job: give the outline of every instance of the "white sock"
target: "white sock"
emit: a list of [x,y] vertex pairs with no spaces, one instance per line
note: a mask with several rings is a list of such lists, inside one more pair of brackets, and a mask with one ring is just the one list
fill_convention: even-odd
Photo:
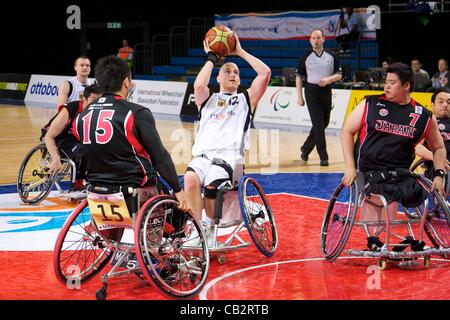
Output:
[[203,224],[204,222],[205,227],[210,227],[214,226],[215,222],[214,219],[211,218],[205,215],[203,219]]

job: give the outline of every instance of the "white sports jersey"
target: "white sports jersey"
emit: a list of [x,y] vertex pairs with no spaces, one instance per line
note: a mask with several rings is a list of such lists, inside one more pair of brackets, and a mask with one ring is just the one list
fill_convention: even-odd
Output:
[[244,155],[245,150],[249,148],[249,138],[245,139],[250,125],[251,116],[250,101],[246,90],[245,92],[236,94],[220,93],[213,93],[202,106],[199,112],[200,116],[199,124],[192,152],[193,156],[199,156],[203,154],[207,154],[212,151],[220,150],[233,152],[237,155]]
[[74,101],[82,100],[83,94],[85,87],[94,83],[94,79],[87,79],[87,80],[86,84],[83,84],[78,81],[76,77],[74,77],[67,80],[71,83],[72,87],[72,90],[68,98],[67,104],[68,103]]

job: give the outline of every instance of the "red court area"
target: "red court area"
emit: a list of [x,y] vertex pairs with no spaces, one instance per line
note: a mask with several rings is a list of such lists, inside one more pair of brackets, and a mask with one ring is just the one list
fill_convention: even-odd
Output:
[[[349,257],[344,254],[333,263],[323,260],[320,247],[320,233],[323,216],[327,205],[326,201],[285,194],[277,194],[268,196],[275,215],[279,237],[278,249],[271,258],[265,257],[253,246],[225,254],[225,263],[221,266],[215,257],[211,257],[210,272],[205,286],[197,299],[268,300],[355,299],[428,299],[432,300],[447,299],[450,293],[450,289],[446,280],[450,277],[450,260],[434,257],[429,268],[425,269],[422,264],[415,267],[400,267],[394,263],[388,265],[387,270],[379,271],[376,267],[378,259]],[[12,299],[93,300],[97,289],[101,287],[100,274],[79,288],[81,289],[69,289],[59,283],[54,275],[52,263],[52,252],[0,252],[0,299]],[[108,300],[165,299],[145,281],[133,275],[111,279],[108,288]],[[365,248],[365,235],[355,228],[347,247]],[[250,240],[245,230],[240,235],[246,240]]]

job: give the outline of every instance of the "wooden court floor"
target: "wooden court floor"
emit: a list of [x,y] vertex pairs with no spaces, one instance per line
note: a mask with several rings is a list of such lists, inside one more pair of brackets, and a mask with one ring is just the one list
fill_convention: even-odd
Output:
[[[344,166],[338,132],[327,131],[327,146],[330,163],[330,167],[320,167],[318,153],[314,150],[311,155],[307,165],[300,165],[298,161],[301,146],[308,134],[310,128],[301,128],[295,132],[277,129],[251,129],[251,147],[246,158],[246,168],[248,172],[262,173],[291,172],[343,172]],[[0,184],[15,183],[20,165],[28,151],[34,146],[39,143],[40,129],[47,123],[54,113],[55,109],[47,108],[29,107],[0,104],[0,161],[1,165]],[[183,174],[191,158],[191,149],[195,133],[195,125],[191,122],[183,122],[177,118],[173,119],[163,119],[155,115],[156,122],[158,131],[165,146],[171,154],[177,170],[178,174]]]

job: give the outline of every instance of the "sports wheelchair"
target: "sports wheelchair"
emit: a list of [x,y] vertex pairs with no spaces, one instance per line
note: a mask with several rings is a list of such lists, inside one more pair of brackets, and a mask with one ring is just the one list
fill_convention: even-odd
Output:
[[[262,187],[254,178],[244,175],[244,163],[238,163],[233,171],[233,176],[231,180],[223,182],[218,188],[214,216],[214,222],[212,234],[212,246],[208,247],[210,252],[215,254],[219,263],[222,265],[225,261],[224,253],[235,249],[247,247],[252,243],[244,241],[238,234],[245,227],[257,249],[264,255],[268,257],[273,256],[278,244],[278,236],[274,216],[266,195]],[[221,237],[219,229],[232,228],[231,232],[224,241],[219,241],[217,237]]]
[[[369,248],[365,250],[357,249],[349,249],[345,251],[348,255],[379,258],[378,267],[381,271],[386,269],[388,260],[397,261],[401,267],[417,265],[417,258],[423,257],[424,267],[429,267],[431,254],[445,256],[450,254],[450,249],[441,239],[441,228],[448,228],[450,223],[450,211],[447,203],[436,190],[431,193],[431,181],[420,175],[412,174],[429,194],[424,203],[415,208],[401,207],[404,214],[404,219],[390,219],[389,208],[392,208],[383,196],[378,194],[364,194],[364,178],[360,172],[355,181],[348,187],[340,183],[331,196],[324,218],[321,231],[321,247],[324,257],[331,262],[337,259],[346,245],[354,225],[362,228],[367,236]],[[362,205],[372,205],[384,208],[385,218],[380,213],[376,221],[355,221],[356,216],[361,213]],[[393,231],[396,226],[405,226],[409,235],[401,236]],[[435,247],[433,248],[426,247],[423,237],[423,230]],[[418,239],[414,236],[413,225],[419,225]],[[393,244],[391,238],[397,238],[402,241],[398,244]],[[384,244],[378,238],[384,232]]]
[[[90,280],[110,262],[112,266],[109,272],[101,275],[102,287],[96,293],[96,299],[105,300],[107,296],[108,279],[122,275],[135,274],[140,278],[144,278],[163,295],[170,298],[188,299],[195,296],[204,285],[209,269],[209,253],[202,228],[190,213],[181,212],[177,208],[178,203],[172,195],[164,194],[165,187],[158,182],[157,187],[143,188],[125,188],[113,189],[102,187],[88,187],[88,197],[79,204],[67,219],[59,234],[55,245],[53,259],[54,269],[57,279],[66,286],[79,285]],[[187,244],[194,236],[201,245],[193,250]],[[135,235],[127,239],[125,229],[133,230]]]
[[[437,212],[429,217],[429,224],[425,224],[425,231],[430,234],[429,238],[433,245],[437,248],[441,247],[446,248],[450,247],[450,221],[449,216],[444,213],[446,212],[438,207],[436,208],[442,212]],[[420,159],[413,163],[410,170],[417,174],[424,175],[425,178],[432,179],[427,171],[426,159]],[[450,177],[450,173],[448,173],[444,180],[445,189],[446,193],[446,203],[449,208],[450,206],[450,185],[449,181]],[[429,209],[433,214],[433,207]],[[433,201],[429,203],[433,206]]]
[[61,158],[61,161],[63,168],[59,173],[53,175],[49,173],[51,158],[45,144],[39,144],[31,149],[28,153],[20,166],[17,182],[17,190],[20,198],[24,203],[31,204],[38,204],[46,198],[55,185],[61,196],[64,192],[63,185],[65,183],[74,183],[76,178],[76,165],[70,158]]

